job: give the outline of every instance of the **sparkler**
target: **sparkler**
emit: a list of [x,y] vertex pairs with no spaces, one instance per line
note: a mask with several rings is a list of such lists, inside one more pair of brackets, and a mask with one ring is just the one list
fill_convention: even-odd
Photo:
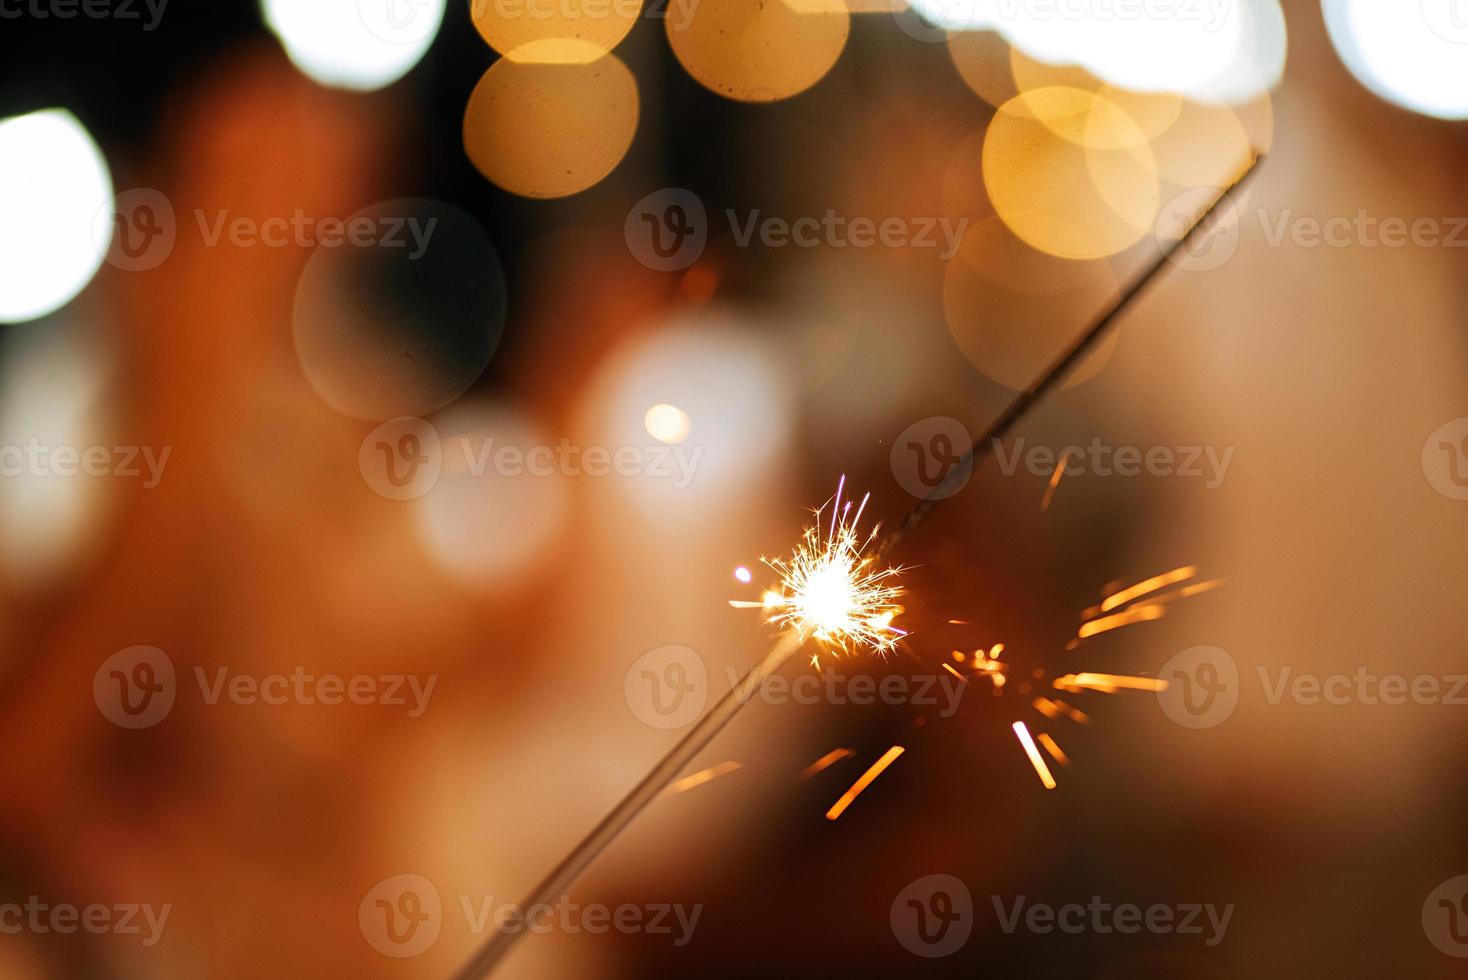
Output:
[[[875,529],[863,539],[857,528],[867,497],[849,521],[840,501],[844,476],[833,505],[830,530],[822,537],[820,515],[790,559],[766,562],[782,576],[782,591],[769,593],[759,605],[772,609],[773,621],[787,628],[770,650],[729,692],[724,695],[519,905],[521,910],[556,901],[649,803],[667,787],[783,664],[813,638],[838,649],[868,648],[881,653],[890,650],[902,633],[891,626],[900,590],[893,581],[899,570],[885,565],[887,557],[943,499],[957,492],[956,484],[985,459],[996,442],[1006,437],[1031,408],[1084,360],[1179,250],[1190,247],[1218,208],[1256,171],[1263,157],[1258,154],[1232,185],[1220,194],[1177,241],[1167,246],[1115,303],[981,433],[947,477],[880,538]],[[455,980],[481,980],[499,964],[525,929],[499,930],[455,975]],[[1055,782],[1022,722],[1014,727],[1047,787]],[[903,748],[894,745],[862,778],[868,783],[900,755]],[[837,816],[851,801],[843,797],[831,811]],[[996,687],[1003,685],[1002,670],[991,674]],[[852,799],[866,785],[860,781],[848,792]],[[1072,717],[1085,715],[1066,706]]]

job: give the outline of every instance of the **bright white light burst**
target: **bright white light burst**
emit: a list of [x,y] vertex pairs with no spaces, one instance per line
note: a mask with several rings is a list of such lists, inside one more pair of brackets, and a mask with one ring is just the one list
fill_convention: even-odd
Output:
[[886,654],[906,634],[891,623],[903,608],[896,603],[903,590],[894,582],[901,569],[879,565],[876,557],[865,553],[878,534],[877,526],[863,537],[858,526],[870,494],[863,497],[853,516],[851,500],[842,503],[844,475],[833,500],[829,521],[823,517],[824,508],[815,511],[816,521],[805,530],[802,540],[788,559],[765,559],[765,563],[781,576],[780,588],[767,594],[761,605],[771,611],[771,621],[790,629],[804,632],[827,645],[845,652],[864,649]]

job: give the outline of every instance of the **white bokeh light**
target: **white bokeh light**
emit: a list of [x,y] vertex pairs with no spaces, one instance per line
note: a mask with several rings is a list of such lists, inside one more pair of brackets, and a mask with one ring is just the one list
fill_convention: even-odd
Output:
[[1021,0],[912,0],[912,5],[924,18],[948,30],[994,30],[1029,56],[1047,63],[1080,65],[1112,85],[1139,91],[1170,91],[1209,101],[1246,102],[1276,85],[1283,73],[1285,49],[1284,19],[1277,0],[1251,0],[1196,3],[1183,0],[1151,0],[1136,5],[1109,0],[1059,0],[1050,3]]
[[106,161],[90,134],[71,113],[56,108],[0,121],[0,322],[21,322],[45,316],[69,302],[89,283],[104,257],[94,243],[94,225],[114,195]]
[[292,62],[310,78],[327,86],[370,91],[390,85],[405,75],[422,59],[439,31],[444,16],[445,0],[260,0],[265,22],[281,41]]
[[1382,98],[1420,113],[1446,119],[1468,119],[1468,0],[1322,0],[1330,37],[1344,63],[1356,78]]

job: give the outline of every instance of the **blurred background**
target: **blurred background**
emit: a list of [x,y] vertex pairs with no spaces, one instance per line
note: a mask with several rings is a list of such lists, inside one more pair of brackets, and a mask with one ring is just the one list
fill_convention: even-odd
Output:
[[[273,0],[208,4],[18,0],[0,11],[0,733],[0,977],[446,977],[491,933],[474,911],[518,900],[687,728],[643,694],[647,664],[710,703],[767,649],[775,632],[754,604],[842,474],[870,523],[900,518],[997,414],[1262,152],[1260,170],[1209,219],[1210,238],[1175,255],[1107,342],[902,544],[905,640],[892,656],[798,656],[782,672],[906,677],[938,698],[755,700],[695,764],[706,775],[658,801],[571,892],[576,904],[702,907],[690,935],[558,928],[520,943],[504,977],[748,976],[1247,977],[1458,977],[1468,948],[1468,767],[1462,758],[1468,569],[1468,9],[1452,0],[1224,0],[1220,3],[836,0]],[[996,905],[1089,903],[1235,906],[1225,933],[1006,930]],[[1192,674],[1230,708],[1201,716],[1163,691],[1055,690],[1054,679],[1083,671],[1161,679],[1199,646],[1223,674]],[[941,954],[903,924],[905,888],[940,873],[967,890],[966,940]],[[1113,629],[1087,632],[1104,596],[1175,568],[1184,589]],[[369,679],[367,696],[332,705],[310,686],[265,704],[249,686],[300,675]],[[1436,677],[1441,693],[1388,705],[1358,677]],[[4,913],[37,904],[114,910],[96,930]],[[836,820],[827,812],[894,745],[906,749]],[[1300,676],[1351,678],[1333,701],[1279,685]],[[169,908],[159,931],[128,932],[114,912]],[[1127,475],[1110,463],[1124,446],[1151,462]],[[1049,739],[1033,764],[1011,724]],[[644,658],[673,645],[687,674]]]

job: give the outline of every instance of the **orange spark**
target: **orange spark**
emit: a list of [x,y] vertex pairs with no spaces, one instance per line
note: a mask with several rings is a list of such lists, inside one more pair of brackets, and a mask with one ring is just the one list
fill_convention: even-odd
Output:
[[741,768],[741,764],[734,761],[726,761],[708,769],[696,772],[673,783],[664,791],[665,795],[672,795],[683,792],[704,784],[720,776]]
[[1012,726],[1041,781],[1046,789],[1055,789],[1057,784],[1023,721],[1016,721]]
[[1141,596],[1167,586],[1192,578],[1197,572],[1197,566],[1188,565],[1152,577],[1134,585],[1116,592],[1102,601],[1101,612],[1109,612]]
[[1067,674],[1053,681],[1055,689],[1075,691],[1083,689],[1111,693],[1121,689],[1159,692],[1168,689],[1168,681],[1160,679],[1136,676],[1093,673]]
[[968,679],[962,675],[950,664],[944,663],[942,665],[944,669],[965,684],[969,683]]
[[835,763],[853,755],[853,750],[846,748],[838,748],[829,752],[814,762],[803,771],[800,778],[807,779],[817,774]]
[[1085,623],[1079,629],[1076,639],[1083,639],[1139,622],[1155,621],[1165,616],[1165,606],[1147,604],[1134,607],[1121,612]]
[[905,751],[904,746],[894,745],[855,782],[836,802],[825,814],[827,820],[835,821],[868,786]]
[[1067,461],[1071,453],[1070,449],[1066,449],[1061,455],[1057,462],[1055,470],[1050,479],[1046,490],[1042,498],[1041,507],[1042,513],[1048,511],[1055,492],[1064,474]]
[[1070,764],[1069,759],[1050,735],[1046,733],[1040,733],[1036,736],[1038,741],[1046,750],[1060,765],[1068,767]]

